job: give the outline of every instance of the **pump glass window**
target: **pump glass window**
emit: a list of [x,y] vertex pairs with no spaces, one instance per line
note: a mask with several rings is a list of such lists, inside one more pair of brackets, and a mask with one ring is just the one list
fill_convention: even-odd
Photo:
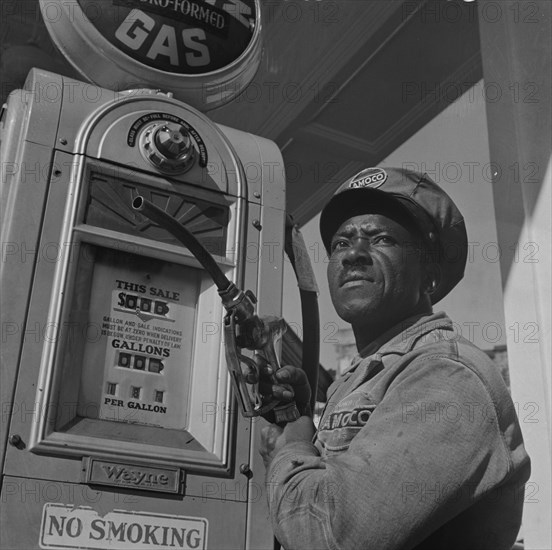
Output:
[[[83,243],[79,257],[74,286],[69,326],[74,327],[72,338],[68,338],[65,346],[61,390],[61,396],[78,395],[76,412],[78,418],[120,422],[174,429],[186,429],[195,318],[202,272],[195,268]],[[63,429],[63,424],[76,419],[61,413],[58,417],[58,427]]]

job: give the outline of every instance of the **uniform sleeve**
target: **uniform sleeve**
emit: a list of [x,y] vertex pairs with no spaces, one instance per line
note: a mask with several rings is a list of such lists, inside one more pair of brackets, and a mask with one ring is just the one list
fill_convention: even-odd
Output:
[[275,534],[286,550],[327,549],[404,550],[412,548],[503,480],[511,470],[510,456],[498,424],[496,409],[484,384],[476,374],[464,365],[447,357],[433,356],[413,363],[395,379],[367,422],[352,440],[348,450],[321,458],[315,445],[297,441],[283,447],[269,466],[267,480],[270,513]]

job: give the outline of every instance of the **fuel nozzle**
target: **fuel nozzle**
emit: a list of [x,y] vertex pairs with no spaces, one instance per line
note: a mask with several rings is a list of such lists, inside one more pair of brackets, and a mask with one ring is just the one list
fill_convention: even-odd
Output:
[[[240,353],[239,349],[259,350],[263,352],[268,363],[274,372],[281,367],[275,348],[276,343],[280,340],[286,329],[286,325],[283,319],[272,316],[258,316],[255,312],[256,297],[250,290],[243,291],[228,279],[211,255],[193,234],[165,211],[140,196],[133,199],[132,207],[171,233],[188,248],[210,275],[216,285],[224,307],[227,312],[224,321],[224,329],[227,366],[244,416],[249,417],[262,415],[274,409],[276,423],[281,423],[296,420],[300,414],[294,402],[282,405],[271,396],[263,397],[258,393],[258,383],[248,384],[241,365],[245,364],[248,370],[259,371],[254,360]],[[272,381],[276,383],[274,375]]]

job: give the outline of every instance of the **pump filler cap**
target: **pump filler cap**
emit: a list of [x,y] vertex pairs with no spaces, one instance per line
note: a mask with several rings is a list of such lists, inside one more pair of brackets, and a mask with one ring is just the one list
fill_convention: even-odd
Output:
[[173,174],[185,172],[191,167],[195,159],[195,149],[189,133],[185,128],[176,123],[166,122],[152,125],[145,130],[141,142],[141,149],[144,157],[160,170],[166,173]]

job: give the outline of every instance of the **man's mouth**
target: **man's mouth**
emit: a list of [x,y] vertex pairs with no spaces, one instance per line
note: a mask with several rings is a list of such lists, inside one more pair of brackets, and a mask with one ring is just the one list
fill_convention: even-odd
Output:
[[345,275],[341,278],[340,286],[344,286],[345,284],[354,282],[365,281],[373,283],[374,282],[374,278],[363,272],[350,272]]

